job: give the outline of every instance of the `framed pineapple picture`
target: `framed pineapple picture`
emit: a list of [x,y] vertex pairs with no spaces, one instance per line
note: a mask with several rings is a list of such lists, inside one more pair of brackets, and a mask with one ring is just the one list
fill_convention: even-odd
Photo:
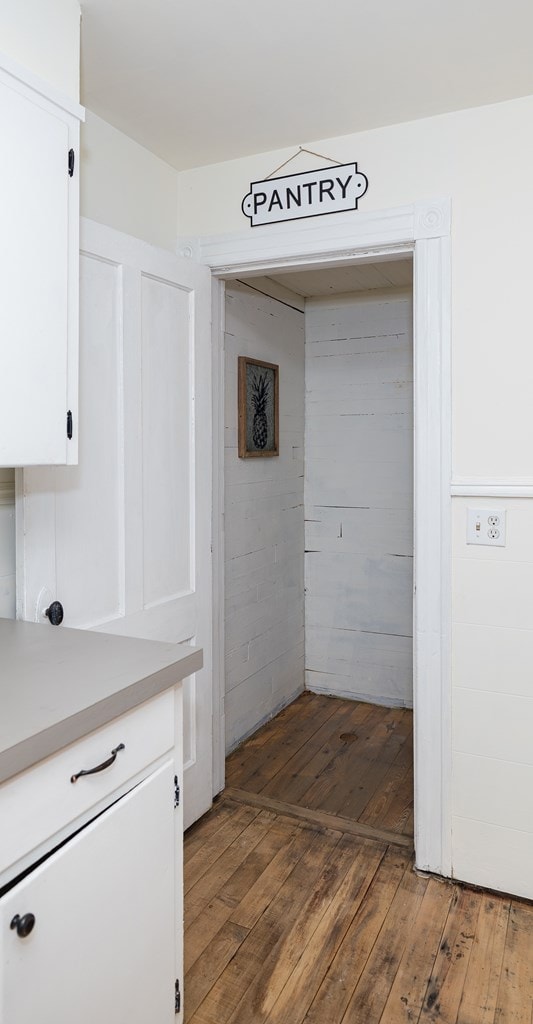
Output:
[[279,456],[279,365],[243,356],[238,357],[238,453],[240,458]]

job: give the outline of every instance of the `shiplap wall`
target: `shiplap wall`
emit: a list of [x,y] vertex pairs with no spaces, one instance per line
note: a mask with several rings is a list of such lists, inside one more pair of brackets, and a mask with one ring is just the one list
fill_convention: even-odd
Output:
[[16,587],[15,570],[15,537],[14,470],[1,467],[0,472],[0,617],[15,618]]
[[305,558],[306,686],[312,690],[393,705],[412,705],[413,477],[413,407],[412,300],[409,294],[342,296],[306,301],[306,367],[305,494],[306,550]]
[[[226,742],[228,751],[304,689],[304,595],[303,591],[304,553],[304,469],[303,458],[304,430],[304,326],[303,303],[288,292],[286,298],[302,308],[296,309],[256,290],[262,282],[250,281],[251,286],[233,282],[227,285],[225,349],[225,550]],[[237,356],[252,356],[280,365],[280,457],[239,459],[237,452]]]
[[[533,498],[454,498],[453,519],[455,553],[453,564],[453,820],[453,874],[463,880],[533,898],[533,745],[533,530]],[[507,513],[506,547],[493,547],[466,544],[467,508],[505,509]]]

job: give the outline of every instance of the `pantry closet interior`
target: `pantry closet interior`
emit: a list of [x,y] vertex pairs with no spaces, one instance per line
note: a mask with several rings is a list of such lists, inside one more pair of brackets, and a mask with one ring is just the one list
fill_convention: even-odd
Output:
[[[413,835],[412,703],[413,699],[413,346],[412,259],[403,257],[249,277],[226,281],[224,348],[225,413],[224,468],[225,588],[225,701],[227,786],[314,812],[337,815],[377,828]],[[239,355],[279,366],[279,456],[240,459],[238,455],[238,359]]]

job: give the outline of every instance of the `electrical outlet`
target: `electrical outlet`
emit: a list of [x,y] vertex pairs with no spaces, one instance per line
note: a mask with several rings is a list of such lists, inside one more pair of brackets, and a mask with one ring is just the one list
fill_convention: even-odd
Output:
[[506,540],[506,510],[482,509],[475,509],[467,508],[467,544],[495,546],[505,546]]

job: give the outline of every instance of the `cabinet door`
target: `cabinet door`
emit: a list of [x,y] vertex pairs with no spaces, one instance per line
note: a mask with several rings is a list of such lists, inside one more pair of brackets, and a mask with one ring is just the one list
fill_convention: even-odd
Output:
[[[66,463],[75,451],[75,439],[69,444],[67,436],[67,409],[76,414],[77,282],[77,151],[73,176],[69,176],[69,149],[76,146],[77,120],[0,68],[0,137],[3,143],[0,164],[0,273],[1,285],[0,322],[0,466]],[[68,352],[69,328],[73,349]]]
[[[14,1024],[98,1024],[171,1024],[174,1019],[175,951],[174,806],[173,764],[171,760],[99,817],[0,899],[0,945],[3,976],[0,981],[0,1020]],[[34,914],[35,926],[24,939],[9,927],[14,915]]]

